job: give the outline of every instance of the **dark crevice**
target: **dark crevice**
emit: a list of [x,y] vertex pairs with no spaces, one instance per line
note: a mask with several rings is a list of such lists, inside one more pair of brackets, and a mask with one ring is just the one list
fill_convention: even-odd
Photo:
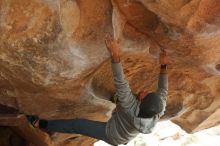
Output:
[[220,71],[220,64],[217,64],[216,67],[217,70]]
[[15,114],[20,112],[16,109],[5,105],[0,104],[0,114]]

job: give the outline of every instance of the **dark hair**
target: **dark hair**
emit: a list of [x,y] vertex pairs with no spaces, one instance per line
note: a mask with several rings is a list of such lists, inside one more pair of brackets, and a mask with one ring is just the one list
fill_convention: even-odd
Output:
[[156,93],[150,93],[146,96],[145,96],[141,104],[140,105],[140,110],[138,116],[144,118],[151,118],[157,114],[158,114],[163,111],[163,106],[160,96]]

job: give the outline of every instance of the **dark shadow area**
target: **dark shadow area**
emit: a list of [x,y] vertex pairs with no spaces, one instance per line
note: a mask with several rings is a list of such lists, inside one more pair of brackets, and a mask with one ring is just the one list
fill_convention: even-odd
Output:
[[217,70],[220,71],[220,64],[217,64],[216,67]]
[[8,106],[7,106],[0,104],[0,114],[15,114],[20,112],[16,109]]
[[27,144],[25,140],[14,132],[10,127],[0,127],[0,146],[27,146]]
[[[25,140],[14,132],[10,127],[2,126],[0,124],[0,146],[27,146],[27,144]],[[0,104],[0,114],[15,114],[20,112],[18,110],[11,107],[10,107]]]

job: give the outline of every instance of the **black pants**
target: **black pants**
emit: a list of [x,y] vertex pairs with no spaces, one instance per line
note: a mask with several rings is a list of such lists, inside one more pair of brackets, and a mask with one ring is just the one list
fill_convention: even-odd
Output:
[[56,132],[67,133],[81,134],[87,136],[100,140],[102,140],[108,143],[108,138],[107,140],[105,129],[106,131],[106,122],[93,121],[84,119],[67,119],[63,120],[48,120],[47,123],[47,127],[46,129],[52,132]]

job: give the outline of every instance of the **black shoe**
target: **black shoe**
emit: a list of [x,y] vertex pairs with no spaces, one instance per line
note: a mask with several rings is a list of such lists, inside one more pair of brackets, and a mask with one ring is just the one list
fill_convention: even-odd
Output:
[[52,132],[47,129],[47,124],[48,124],[47,120],[43,120],[39,119],[40,118],[36,116],[26,115],[27,119],[32,127],[37,128],[38,128],[49,135],[52,135],[56,132]]
[[36,128],[37,126],[38,121],[39,123],[39,118],[37,116],[27,115],[26,114],[27,119],[32,126]]

